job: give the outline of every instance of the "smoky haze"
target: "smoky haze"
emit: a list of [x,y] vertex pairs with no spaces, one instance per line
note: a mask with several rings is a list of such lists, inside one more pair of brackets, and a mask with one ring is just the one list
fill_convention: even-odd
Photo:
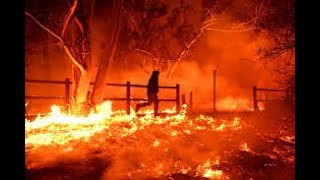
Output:
[[[223,109],[223,104],[226,99],[234,99],[240,104],[244,106],[252,106],[252,89],[254,85],[258,87],[275,87],[279,86],[275,83],[271,72],[265,68],[262,62],[253,63],[256,59],[256,51],[259,46],[262,36],[258,36],[252,32],[242,32],[238,33],[222,32],[212,32],[207,33],[195,44],[197,52],[192,55],[189,59],[180,62],[172,78],[167,78],[167,71],[160,71],[159,84],[162,85],[174,86],[178,83],[181,88],[181,94],[185,94],[187,103],[189,103],[189,93],[193,92],[193,107],[197,110],[212,110],[213,104],[213,70],[216,70],[216,93],[217,109]],[[109,81],[112,82],[124,83],[129,80],[132,84],[147,84],[150,74],[148,74],[139,66],[143,58],[140,56],[132,56],[127,58],[131,67],[125,70],[118,68],[111,68],[110,73]],[[175,90],[160,89],[159,98],[175,98]],[[131,91],[133,97],[146,97],[146,90],[134,88]],[[115,96],[119,95],[119,91],[110,90],[114,88],[106,88],[106,96]],[[154,69],[150,60],[144,65],[144,69],[146,69],[150,72]],[[166,103],[162,102],[159,108],[168,108],[174,106],[174,103]],[[125,97],[125,88],[121,93]]]
[[[167,77],[167,70],[160,70],[160,74],[159,81],[160,85],[165,85],[174,86],[180,83],[181,94],[185,94],[187,103],[189,102],[189,93],[193,92],[193,104],[194,110],[205,111],[211,111],[213,104],[213,70],[217,71],[216,82],[216,93],[217,109],[223,110],[225,105],[237,103],[241,106],[252,106],[252,88],[255,84],[258,87],[275,87],[279,86],[274,82],[274,75],[264,67],[264,62],[259,62],[255,63],[257,49],[268,40],[262,33],[257,33],[253,31],[233,32],[225,32],[218,29],[214,31],[206,31],[190,49],[190,56],[179,63],[171,79]],[[129,81],[133,84],[147,84],[151,71],[155,69],[151,60],[134,53],[128,55],[115,58],[109,69],[108,82],[123,83]],[[69,61],[64,52],[58,53],[51,50],[44,57],[34,56],[31,57],[34,67],[26,72],[26,76],[31,79],[40,79],[63,80],[67,77],[71,79],[71,66],[70,62],[64,63],[62,68],[61,61]],[[103,19],[96,19],[92,28],[92,59],[95,70],[92,76],[92,81],[94,81],[99,61],[103,60],[105,44],[103,40],[106,35],[104,32],[105,25],[101,25]],[[107,87],[105,90],[105,97],[125,97],[125,88],[117,87]],[[227,25],[238,23],[238,20],[230,14],[220,18],[222,24]],[[175,98],[175,90],[160,89],[159,98]],[[133,88],[131,91],[134,98],[146,98],[146,89]],[[41,91],[42,88],[26,85],[26,94],[32,95],[36,91]],[[126,102],[113,102],[113,109],[124,109]],[[160,109],[170,108],[174,106],[175,102],[166,103],[161,101]],[[51,71],[57,71],[57,69],[63,69],[64,73],[57,74],[48,76],[48,69]],[[36,64],[43,60],[53,62],[45,64],[41,67]],[[48,103],[42,102],[47,112],[52,102]],[[146,73],[140,66],[145,59],[144,69],[147,69],[150,73]],[[63,87],[59,87],[59,92],[63,90]],[[56,58],[58,54],[62,58]],[[218,23],[216,27],[221,27]],[[44,86],[44,91],[48,92]],[[167,43],[159,41],[158,43]],[[51,92],[56,94],[57,91]],[[59,93],[63,96],[63,92]]]

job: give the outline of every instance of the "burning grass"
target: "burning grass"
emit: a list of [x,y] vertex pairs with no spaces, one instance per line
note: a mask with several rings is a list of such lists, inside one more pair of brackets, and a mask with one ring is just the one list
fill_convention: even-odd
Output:
[[[105,102],[97,109],[97,113],[91,113],[85,117],[78,117],[62,113],[57,105],[52,107],[52,112],[44,117],[39,117],[32,121],[26,120],[25,124],[26,162],[27,178],[38,179],[46,178],[85,179],[179,179],[218,179],[263,178],[280,179],[285,175],[284,179],[294,178],[294,136],[269,134],[265,134],[240,118],[236,117],[230,120],[201,115],[195,118],[191,118],[186,115],[186,105],[179,114],[170,114],[165,117],[153,117],[151,110],[146,110],[144,116],[137,116],[133,110],[130,115],[126,115],[125,111],[112,111],[111,102]],[[164,110],[172,113],[174,110]]]

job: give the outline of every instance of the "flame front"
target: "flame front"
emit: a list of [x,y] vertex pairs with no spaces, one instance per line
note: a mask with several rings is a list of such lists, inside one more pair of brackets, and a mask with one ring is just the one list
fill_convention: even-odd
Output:
[[[254,109],[251,101],[247,98],[238,98],[229,96],[218,101],[217,104],[217,109],[221,111],[254,111]],[[258,107],[260,111],[261,111],[265,110],[265,106],[263,102],[258,102]]]
[[[189,118],[186,114],[186,105],[183,105],[182,110],[177,114],[173,114],[174,108],[161,111],[169,114],[165,117],[159,117],[153,118],[151,109],[143,111],[144,116],[138,117],[132,108],[129,116],[124,110],[112,111],[112,105],[109,100],[97,107],[96,112],[92,112],[87,116],[76,116],[62,112],[58,106],[52,106],[51,113],[44,117],[38,116],[34,121],[25,120],[26,167],[29,169],[39,169],[57,164],[62,161],[86,161],[91,158],[98,157],[101,159],[112,159],[116,161],[103,176],[103,179],[109,179],[117,175],[120,177],[163,176],[170,176],[176,173],[186,174],[194,177],[199,176],[211,179],[230,179],[230,173],[228,168],[221,168],[227,164],[220,162],[224,159],[228,159],[230,155],[225,149],[233,149],[258,154],[249,148],[247,143],[242,143],[239,148],[239,133],[243,129],[251,127],[242,122],[241,118],[235,117],[232,121],[228,120],[218,119],[209,116],[201,115],[196,118]],[[264,153],[271,157],[278,157],[280,153],[287,156],[287,159],[293,158],[292,154],[273,148],[270,153]],[[288,136],[282,139],[288,141],[292,141],[292,136]],[[48,152],[55,152],[49,155]]]

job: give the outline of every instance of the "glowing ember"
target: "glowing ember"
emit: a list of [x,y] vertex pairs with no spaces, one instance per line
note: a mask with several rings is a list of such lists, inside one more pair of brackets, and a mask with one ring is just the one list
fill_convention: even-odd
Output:
[[265,106],[264,102],[258,102],[258,107],[260,111],[261,111],[265,110]]
[[[209,161],[207,161],[201,165],[200,164],[197,168],[198,172],[202,173],[202,177],[213,179],[227,179],[227,177],[224,177],[223,174],[222,170],[215,170],[210,167],[212,167],[212,163]],[[216,161],[215,163],[217,163]]]
[[38,117],[33,121],[25,121],[25,136],[26,134],[25,144],[41,145],[43,144],[47,145],[56,143],[59,144],[64,144],[72,140],[78,139],[82,139],[88,141],[90,137],[96,133],[108,128],[108,126],[111,124],[105,119],[110,117],[112,113],[111,108],[111,102],[106,102],[99,106],[98,107],[98,113],[91,113],[86,117],[78,117],[76,116],[63,114],[58,106],[52,106],[51,108],[52,112],[47,116],[43,117]]
[[250,150],[247,144],[248,143],[243,143],[243,145],[242,143],[240,147],[242,151],[245,151],[249,152]]
[[221,179],[222,177],[222,170],[213,170],[210,168],[208,169],[206,169],[203,175],[203,177],[215,179]]
[[285,137],[280,137],[280,139],[287,142],[292,143],[294,144],[295,142],[295,136],[283,136]]
[[159,141],[156,140],[155,142],[154,140],[153,147],[155,147],[159,146],[160,142],[159,144]]

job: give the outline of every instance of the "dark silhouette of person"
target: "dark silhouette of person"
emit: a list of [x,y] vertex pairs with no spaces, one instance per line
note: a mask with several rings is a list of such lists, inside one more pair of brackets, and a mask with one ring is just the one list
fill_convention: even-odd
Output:
[[139,103],[136,105],[135,112],[138,112],[139,109],[143,107],[151,105],[153,102],[154,104],[154,116],[158,116],[158,107],[159,103],[158,98],[158,94],[159,90],[158,85],[158,81],[159,71],[153,71],[148,83],[147,88],[147,94],[148,100],[147,102]]

